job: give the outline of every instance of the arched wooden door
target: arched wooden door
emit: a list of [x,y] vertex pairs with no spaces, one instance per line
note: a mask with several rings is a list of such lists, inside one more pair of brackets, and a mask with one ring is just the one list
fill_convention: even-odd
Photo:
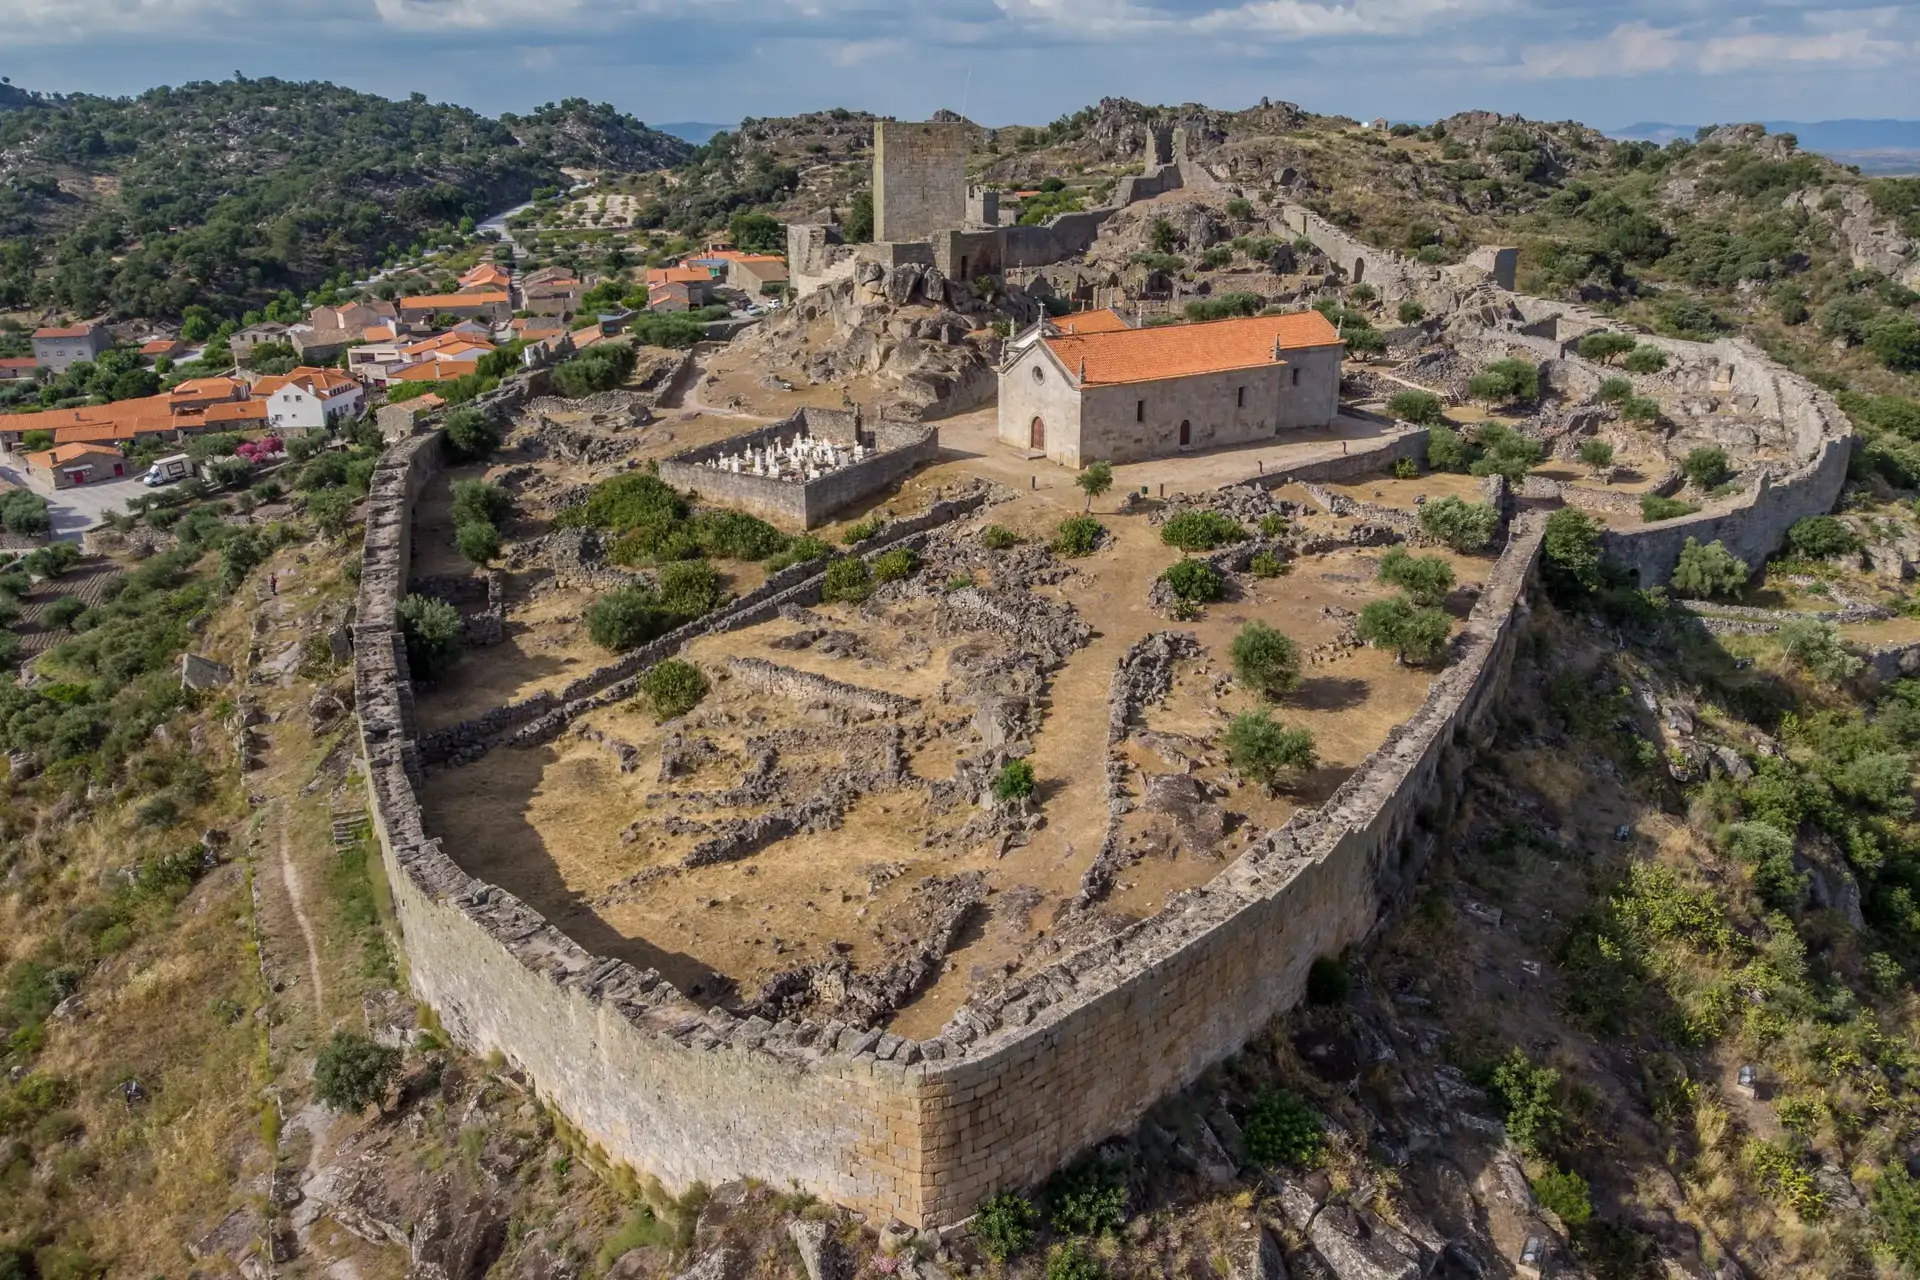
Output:
[[1035,416],[1032,420],[1030,426],[1030,449],[1044,451],[1046,445],[1044,424],[1041,417]]
[[1179,429],[1179,445],[1184,448],[1191,444],[1191,429],[1189,420],[1182,420]]

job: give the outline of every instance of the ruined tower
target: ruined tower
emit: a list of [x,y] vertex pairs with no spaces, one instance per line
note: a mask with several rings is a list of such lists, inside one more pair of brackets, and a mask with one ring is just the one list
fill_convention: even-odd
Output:
[[963,123],[909,123],[888,121],[875,124],[873,171],[874,240],[893,243],[929,240],[936,232],[964,227],[967,217],[966,164],[969,126]]

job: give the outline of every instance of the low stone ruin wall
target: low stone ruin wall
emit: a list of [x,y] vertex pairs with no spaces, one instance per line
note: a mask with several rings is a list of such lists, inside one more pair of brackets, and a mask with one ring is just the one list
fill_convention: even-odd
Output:
[[920,424],[878,422],[869,434],[876,450],[866,459],[807,482],[719,471],[700,465],[717,457],[787,439],[799,433],[846,442],[853,440],[854,414],[830,410],[802,409],[789,419],[677,455],[659,463],[659,477],[667,483],[696,493],[704,500],[736,508],[780,524],[805,529],[817,527],[841,509],[887,489],[916,468],[933,460],[938,451],[938,429]]
[[1337,483],[1377,475],[1383,469],[1390,469],[1402,457],[1424,462],[1430,432],[1425,428],[1408,428],[1391,435],[1351,443],[1348,453],[1250,477],[1239,482],[1244,487],[1275,489],[1294,482]]

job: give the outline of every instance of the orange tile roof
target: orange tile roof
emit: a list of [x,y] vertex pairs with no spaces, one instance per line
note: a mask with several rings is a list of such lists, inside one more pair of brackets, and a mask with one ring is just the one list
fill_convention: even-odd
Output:
[[446,381],[477,372],[477,361],[428,360],[393,372],[389,377],[394,381],[429,381],[433,382]]
[[1081,385],[1127,383],[1158,380],[1274,364],[1276,342],[1281,350],[1335,345],[1341,341],[1333,325],[1316,310],[1281,315],[1249,317],[1145,329],[1059,336],[1044,339],[1047,346]]
[[18,357],[16,358],[0,358],[0,368],[11,369],[33,369],[38,367],[38,361],[32,357]]
[[399,347],[401,354],[410,355],[430,354],[438,351],[468,348],[484,348],[487,352],[495,349],[492,344],[464,333],[449,332]]
[[174,349],[181,344],[176,339],[155,339],[144,344],[140,350],[142,354],[163,354]]
[[698,283],[710,283],[713,278],[710,272],[703,268],[651,268],[647,274],[648,286],[677,283],[685,284]]
[[307,367],[303,366],[291,370],[288,374],[264,377],[253,385],[253,396],[263,400],[291,384],[323,398],[358,387],[358,381],[338,369]]
[[409,403],[414,404],[420,410],[429,410],[442,407],[447,403],[443,398],[434,393],[430,392],[413,398]]
[[175,386],[167,395],[174,401],[205,398],[224,399],[233,397],[236,391],[244,392],[245,384],[240,380],[226,375],[218,375],[187,380]]
[[97,327],[88,323],[74,326],[58,327],[44,327],[36,330],[32,337],[46,339],[88,337]]
[[1052,323],[1064,334],[1077,334],[1081,335],[1124,331],[1133,329],[1125,320],[1110,308],[1072,313],[1068,315],[1054,318]]
[[47,468],[63,464],[75,458],[86,456],[105,456],[120,457],[117,451],[100,449],[90,444],[64,444],[52,449],[25,455],[29,464]]
[[129,418],[114,422],[98,422],[56,427],[52,433],[56,445],[72,443],[107,443],[135,438],[140,435],[158,434],[179,430],[179,425],[172,418],[163,417]]
[[401,310],[435,310],[486,305],[506,305],[510,300],[505,292],[489,291],[465,294],[433,295],[422,295],[400,299]]
[[390,326],[369,326],[363,331],[362,338],[368,342],[392,341],[397,335],[396,330]]
[[529,343],[534,343],[558,336],[568,331],[560,327],[530,328],[520,331],[520,338]]
[[220,423],[239,423],[255,421],[264,422],[268,416],[266,401],[259,399],[220,403],[208,407],[203,419],[206,424]]
[[483,263],[471,268],[458,279],[461,286],[492,284],[506,285],[510,279],[508,274],[495,266]]

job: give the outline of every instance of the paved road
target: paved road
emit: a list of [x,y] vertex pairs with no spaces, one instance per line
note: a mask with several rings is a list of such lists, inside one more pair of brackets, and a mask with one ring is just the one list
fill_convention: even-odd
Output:
[[0,453],[0,479],[28,488],[48,499],[53,537],[58,540],[78,541],[82,532],[100,523],[105,513],[123,510],[127,500],[149,492],[137,475],[119,480],[86,485],[58,491],[49,491],[29,478],[25,467],[15,455]]

